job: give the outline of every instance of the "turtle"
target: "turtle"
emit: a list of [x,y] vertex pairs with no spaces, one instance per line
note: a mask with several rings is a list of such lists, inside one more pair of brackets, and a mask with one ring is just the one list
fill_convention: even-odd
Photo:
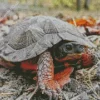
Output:
[[11,67],[15,65],[15,63],[20,63],[20,67],[25,70],[32,70],[37,72],[37,83],[39,87],[42,92],[49,96],[49,100],[56,99],[56,100],[60,98],[61,93],[63,86],[69,82],[70,80],[70,76],[72,73],[74,69],[86,68],[92,66],[94,63],[94,59],[95,57],[88,52],[88,48],[91,48],[96,46],[90,42],[86,36],[79,32],[77,28],[74,26],[68,23],[54,17],[48,16],[33,16],[24,19],[20,21],[11,27],[11,28],[8,35],[4,37],[3,41],[0,42],[0,58],[4,59],[2,60],[1,60],[0,64],[7,67]]

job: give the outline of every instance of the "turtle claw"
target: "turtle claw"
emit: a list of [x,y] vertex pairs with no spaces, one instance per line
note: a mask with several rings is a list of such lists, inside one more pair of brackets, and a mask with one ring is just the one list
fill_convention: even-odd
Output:
[[[52,82],[47,82],[47,84],[44,84],[44,86],[43,87],[45,87],[45,89],[44,89],[40,87],[41,90],[42,90],[42,94],[44,94],[45,93],[49,97],[49,100],[55,99],[54,100],[63,100],[61,99],[62,98],[62,93],[59,84],[57,84],[57,82],[53,81]],[[43,84],[42,85],[43,85]]]
[[52,100],[52,94],[49,90],[48,92],[46,89],[44,93],[49,97],[49,100]]
[[62,97],[61,93],[58,93],[53,90],[49,90],[51,91],[47,90],[44,92],[47,96],[48,94],[49,100],[55,99],[53,100],[62,100],[61,97]]

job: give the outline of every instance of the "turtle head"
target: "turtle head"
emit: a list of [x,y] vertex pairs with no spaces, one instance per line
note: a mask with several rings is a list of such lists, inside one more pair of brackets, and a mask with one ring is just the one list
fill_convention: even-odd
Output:
[[72,57],[69,59],[73,59],[76,54],[77,57],[81,57],[80,56],[84,51],[85,53],[86,46],[78,44],[79,43],[73,42],[61,41],[63,42],[61,42],[57,45],[55,46],[54,53],[55,59],[60,59],[58,60],[66,58],[67,61],[67,58]]
[[90,67],[95,63],[93,62],[95,57],[91,54],[88,52],[88,47],[84,45],[79,44],[75,42],[73,42],[61,41],[61,42],[56,45],[55,45],[53,53],[54,57],[53,57],[55,61],[65,64],[66,62],[70,64],[71,65],[75,66],[76,68],[79,64],[80,68],[84,68],[85,66],[85,68]]

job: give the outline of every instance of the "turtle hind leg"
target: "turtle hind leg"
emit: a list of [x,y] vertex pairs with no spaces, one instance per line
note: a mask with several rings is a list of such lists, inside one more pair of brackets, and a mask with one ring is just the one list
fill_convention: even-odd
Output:
[[[46,93],[49,97],[49,100],[55,99],[56,100],[60,97],[61,97],[62,92],[61,91],[61,86],[65,84],[65,81],[67,81],[67,78],[69,81],[69,76],[72,71],[72,70],[71,68],[67,69],[64,71],[55,75],[54,74],[54,67],[53,60],[50,53],[48,52],[44,52],[40,57],[38,63],[38,83],[39,87],[42,91],[42,93]],[[64,78],[65,76],[64,75],[68,76],[65,78]],[[68,72],[67,73],[67,74],[64,73]],[[62,78],[64,79],[61,79]]]
[[0,60],[0,66],[2,66],[6,68],[11,69],[16,66],[15,65],[15,64],[12,63],[8,61],[1,59]]

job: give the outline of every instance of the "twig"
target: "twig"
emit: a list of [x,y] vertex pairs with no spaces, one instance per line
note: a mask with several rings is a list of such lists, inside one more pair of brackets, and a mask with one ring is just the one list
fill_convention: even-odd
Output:
[[12,95],[17,93],[0,93],[0,96],[5,95]]
[[69,100],[68,96],[66,96],[66,95],[63,91],[62,93],[63,95],[65,100]]
[[[85,94],[85,92],[82,92],[82,93],[76,96],[69,100],[78,100],[79,97],[83,94]],[[84,98],[84,100],[85,100],[85,99]]]
[[28,94],[27,97],[26,96],[26,92],[22,93],[24,94],[22,95],[15,100],[23,100],[23,97],[25,97],[28,99],[26,100],[31,100],[35,93],[37,92],[38,88],[38,84],[37,84],[34,91],[29,94],[27,93]]
[[9,9],[0,20],[1,22],[4,18],[8,17],[7,16],[11,11],[13,9],[17,6],[18,6],[19,2],[16,3],[16,4],[10,7],[10,11]]
[[75,26],[77,27],[77,25],[75,19],[76,18],[72,18],[73,21]]
[[24,92],[32,91],[37,87],[32,87],[34,88],[30,88],[23,91]]
[[35,94],[37,91],[39,87],[37,83],[35,90],[32,92],[32,93],[29,98],[29,100],[31,100],[31,99]]

